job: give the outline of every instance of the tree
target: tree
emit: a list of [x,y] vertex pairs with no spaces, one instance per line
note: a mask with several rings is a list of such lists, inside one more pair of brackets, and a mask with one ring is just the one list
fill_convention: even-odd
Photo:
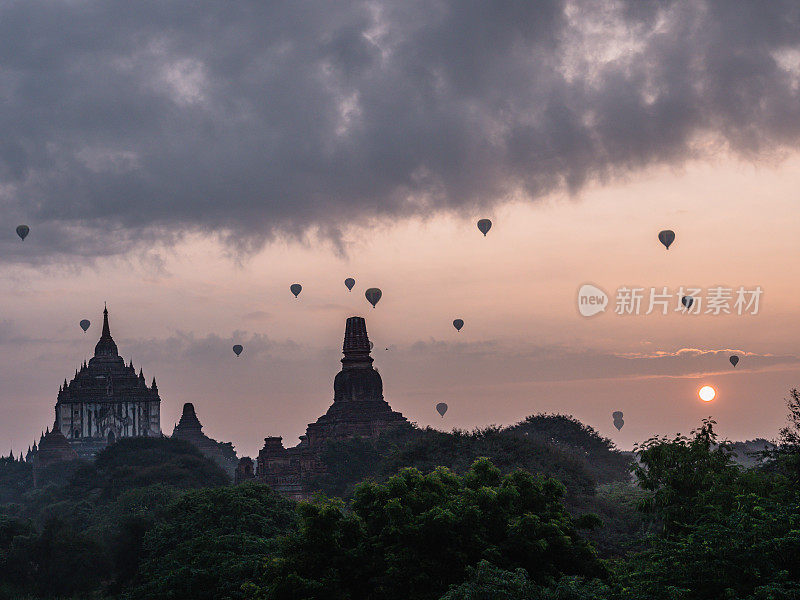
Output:
[[577,528],[595,526],[598,520],[590,516],[572,518],[563,505],[565,486],[551,478],[519,471],[504,476],[488,459],[478,459],[462,477],[442,467],[426,475],[413,468],[403,470],[383,483],[367,482],[357,486],[350,513],[339,500],[300,504],[300,528],[285,540],[281,559],[273,564],[272,578],[260,596],[278,599],[395,599],[436,600],[452,585],[464,581],[468,568],[486,559],[501,569],[524,569],[535,584],[547,584],[558,580],[564,574],[603,576],[605,571],[590,545],[578,535]]
[[724,482],[729,482],[736,478],[741,470],[733,463],[732,450],[724,443],[718,444],[716,435],[713,429],[714,421],[706,418],[700,428],[694,431],[691,438],[679,435],[671,439],[664,437],[652,438],[634,447],[639,461],[634,469],[640,488],[654,492],[644,500],[643,508],[658,515],[662,519],[665,534],[676,533],[692,526],[701,513],[699,497]]
[[785,476],[758,469],[743,470],[734,465],[726,444],[717,444],[712,421],[704,421],[691,439],[679,436],[671,440],[649,440],[637,450],[641,466],[636,470],[642,486],[654,493],[646,508],[665,523],[662,533],[652,538],[649,549],[632,558],[622,569],[623,598],[679,598],[685,600],[756,600],[800,597],[800,493]]
[[122,440],[100,452],[94,464],[80,461],[50,465],[57,473],[44,487],[28,492],[14,509],[16,515],[30,520],[31,529],[24,534],[0,537],[0,554],[13,564],[15,584],[32,593],[65,595],[97,593],[101,591],[119,592],[135,573],[142,555],[142,547],[146,532],[163,518],[164,507],[186,489],[207,486],[226,486],[229,480],[222,470],[187,442],[165,438],[135,438]]
[[150,529],[144,536],[143,555],[130,597],[135,599],[190,598],[194,600],[243,597],[242,586],[257,579],[262,563],[275,553],[277,545],[274,538],[287,533],[294,527],[296,520],[294,504],[262,484],[250,483],[237,486],[190,491],[171,503],[160,523]]
[[800,483],[800,390],[792,389],[789,397],[786,401],[789,412],[787,418],[788,424],[780,430],[778,448],[766,454],[775,461],[774,467],[791,479],[795,484]]
[[601,580],[566,576],[546,587],[540,586],[531,582],[526,571],[520,568],[512,572],[501,569],[484,560],[475,567],[468,568],[468,579],[459,585],[453,587],[439,600],[607,600],[610,596],[611,590]]
[[19,502],[22,498],[24,494],[32,488],[32,468],[30,463],[19,461],[5,457],[0,457],[0,504],[12,502]]
[[560,415],[534,415],[511,427],[490,427],[468,431],[441,432],[430,428],[421,429],[410,425],[394,428],[377,438],[356,438],[327,442],[321,457],[327,472],[314,483],[325,494],[350,498],[357,483],[367,478],[384,481],[404,467],[415,467],[425,474],[442,465],[458,473],[464,473],[478,457],[488,457],[503,473],[519,469],[546,474],[559,479],[567,488],[566,502],[572,509],[585,509],[594,493],[597,483],[630,480],[631,457],[615,449],[610,441],[571,417]]

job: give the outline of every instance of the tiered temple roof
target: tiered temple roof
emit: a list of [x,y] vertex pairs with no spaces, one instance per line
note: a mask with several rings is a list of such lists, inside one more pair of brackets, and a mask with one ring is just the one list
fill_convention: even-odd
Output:
[[102,335],[95,348],[95,354],[88,363],[84,362],[69,383],[65,380],[58,394],[57,405],[68,403],[85,403],[94,402],[103,403],[127,401],[160,402],[156,383],[154,378],[150,387],[147,384],[142,370],[137,374],[132,362],[126,366],[123,358],[119,356],[117,346],[110,334],[107,307],[103,313],[104,317]]
[[108,310],[104,307],[102,332],[93,356],[88,362],[84,361],[72,380],[64,383],[59,389],[55,410],[56,427],[62,432],[81,458],[92,459],[96,453],[108,445],[122,438],[145,436],[160,436],[160,398],[155,378],[148,387],[142,370],[137,374],[132,362],[126,365],[110,333]]

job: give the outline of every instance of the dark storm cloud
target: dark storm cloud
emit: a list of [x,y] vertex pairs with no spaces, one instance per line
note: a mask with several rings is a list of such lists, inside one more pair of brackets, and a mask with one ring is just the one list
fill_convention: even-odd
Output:
[[[800,134],[800,7],[794,2],[556,1],[523,2],[467,0],[371,2],[117,2],[6,1],[0,8],[0,207],[5,230],[26,221],[34,230],[24,248],[27,257],[116,254],[156,238],[173,241],[185,231],[215,232],[247,250],[276,234],[300,235],[312,228],[335,240],[344,223],[487,205],[521,193],[533,199],[554,189],[578,190],[586,181],[614,177],[654,163],[675,163],[703,154],[712,142],[749,157],[797,145]],[[22,255],[23,244],[1,243],[4,255]]]
[[197,337],[193,333],[180,331],[165,339],[138,339],[124,340],[131,356],[144,357],[149,361],[160,365],[172,361],[204,364],[219,362],[221,357],[233,360],[232,344],[240,344],[244,346],[248,357],[257,356],[274,360],[279,357],[291,357],[296,358],[303,355],[304,349],[292,340],[274,341],[263,335],[236,330],[229,338],[213,334]]

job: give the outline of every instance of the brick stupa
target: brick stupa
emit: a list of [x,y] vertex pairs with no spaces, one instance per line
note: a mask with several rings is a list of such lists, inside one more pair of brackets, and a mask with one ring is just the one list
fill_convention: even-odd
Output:
[[374,360],[370,354],[370,345],[364,318],[356,316],[347,319],[343,346],[342,370],[336,375],[334,382],[334,400],[327,412],[307,427],[306,435],[301,436],[299,445],[286,450],[280,437],[266,437],[264,448],[259,452],[256,477],[289,497],[300,498],[308,497],[310,490],[308,484],[311,479],[325,473],[325,468],[320,459],[320,454],[328,440],[339,440],[357,437],[376,437],[390,428],[407,424],[407,419],[399,412],[394,411],[383,396],[383,386],[381,376],[372,366]]

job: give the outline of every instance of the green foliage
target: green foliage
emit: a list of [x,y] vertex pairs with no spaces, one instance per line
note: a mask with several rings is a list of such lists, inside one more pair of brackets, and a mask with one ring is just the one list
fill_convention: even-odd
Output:
[[621,568],[624,598],[676,598],[688,600],[717,600],[796,597],[800,590],[800,493],[783,475],[757,470],[744,471],[733,465],[730,453],[725,444],[716,445],[712,421],[705,421],[692,438],[677,437],[671,440],[650,440],[637,451],[642,465],[637,471],[643,487],[653,491],[652,501],[645,506],[663,521],[664,527],[662,534],[653,538],[649,549],[633,558]]
[[20,522],[30,523],[30,529],[15,536],[0,536],[0,553],[11,566],[9,571],[13,585],[41,596],[95,593],[99,590],[118,590],[135,576],[140,561],[144,534],[162,518],[166,505],[178,496],[183,489],[227,484],[228,479],[222,470],[189,443],[163,438],[138,438],[122,440],[100,452],[94,464],[77,461],[52,465],[53,477],[47,477],[45,487],[26,493],[14,511]]
[[32,537],[35,532],[33,525],[29,520],[7,515],[0,514],[0,574],[2,574],[0,588],[0,598],[11,596],[11,589],[15,586],[23,586],[27,583],[29,566],[16,548],[17,540],[26,540]]
[[8,581],[24,589],[32,590],[41,595],[63,595],[68,596],[93,589],[99,584],[98,575],[109,571],[110,564],[98,539],[87,532],[76,530],[67,523],[57,518],[48,518],[39,531],[31,528],[12,539],[1,551],[5,555]]
[[531,582],[526,571],[520,568],[513,571],[502,570],[484,559],[475,567],[468,568],[468,577],[466,581],[450,589],[440,600],[605,600],[609,598],[610,590],[601,580],[570,576],[565,576],[545,588]]
[[345,512],[340,500],[300,504],[300,529],[286,540],[282,558],[273,565],[274,576],[266,596],[277,600],[306,598],[435,599],[442,595],[450,585],[464,581],[468,568],[486,559],[503,569],[524,568],[535,583],[551,583],[565,574],[600,576],[605,572],[590,546],[577,533],[578,526],[596,526],[595,518],[573,519],[563,506],[565,487],[554,479],[519,471],[504,476],[488,459],[478,459],[462,477],[442,467],[426,475],[415,469],[405,469],[383,483],[363,483],[356,488],[351,512]]
[[594,429],[571,416],[556,414],[539,414],[529,416],[523,421],[507,429],[507,431],[573,454],[582,458],[588,466],[594,480],[600,483],[608,483],[613,481],[628,480],[631,460],[625,453],[617,451],[612,441],[603,437]]
[[587,505],[601,520],[604,525],[585,533],[586,538],[594,543],[600,555],[606,557],[619,557],[630,551],[644,550],[647,536],[660,526],[658,522],[652,515],[643,514],[639,508],[649,500],[651,494],[630,482],[615,482],[598,486],[596,494]]
[[161,484],[184,489],[200,487],[225,485],[231,482],[223,470],[212,461],[203,456],[197,448],[187,441],[168,438],[126,438],[98,453],[94,466],[102,482],[104,496],[115,497],[124,490],[156,484]]
[[38,488],[42,488],[53,487],[60,488],[67,485],[75,479],[76,475],[85,473],[87,469],[91,471],[91,464],[85,460],[75,459],[76,460],[58,461],[38,468],[37,475],[37,484]]
[[293,503],[261,484],[249,483],[240,486],[198,490],[184,494],[170,504],[159,524],[146,532],[141,568],[129,595],[133,599],[182,598],[202,599],[243,598],[242,585],[257,579],[262,564],[276,549],[274,538],[287,532],[295,526],[296,516]]
[[491,427],[470,432],[455,430],[449,433],[409,426],[393,430],[374,440],[358,438],[328,443],[322,457],[328,473],[317,482],[319,489],[328,494],[350,497],[356,484],[368,478],[383,481],[403,468],[413,467],[428,473],[440,465],[463,474],[478,457],[488,457],[503,473],[519,469],[547,474],[560,480],[567,488],[567,502],[574,507],[585,507],[586,498],[592,496],[597,483],[629,479],[630,458],[615,449],[611,442],[571,417],[560,415],[535,415],[516,425],[506,428]]
[[5,457],[0,457],[0,504],[20,501],[25,493],[32,488],[32,469],[30,464],[25,462],[20,462],[11,458]]
[[[42,488],[30,491],[30,467],[7,458],[0,461],[0,493],[15,503],[0,504],[0,598],[230,599],[297,600],[610,600],[793,600],[800,597],[800,394],[793,389],[789,402],[790,419],[776,447],[749,468],[736,464],[733,445],[717,441],[713,421],[706,421],[690,436],[652,438],[636,447],[635,483],[625,473],[631,459],[591,429],[569,417],[536,415],[512,427],[445,433],[408,426],[371,441],[357,438],[329,444],[324,457],[330,473],[319,485],[348,497],[295,504],[254,482],[233,488],[220,468],[185,441],[162,439],[124,440],[102,452],[94,464],[77,461],[53,466]],[[591,543],[613,562],[601,562]]]
[[800,391],[792,389],[789,397],[786,401],[789,412],[787,418],[788,424],[780,430],[779,445],[775,451],[764,453],[774,460],[773,468],[793,481],[795,485],[800,484]]
[[638,463],[634,470],[641,488],[654,492],[643,505],[644,509],[653,511],[661,517],[665,532],[674,533],[691,528],[702,514],[702,499],[722,485],[728,485],[740,475],[740,468],[734,464],[731,450],[726,443],[717,444],[717,437],[713,430],[714,420],[704,420],[702,425],[691,438],[679,435],[671,439],[659,437],[650,439],[637,446]]

